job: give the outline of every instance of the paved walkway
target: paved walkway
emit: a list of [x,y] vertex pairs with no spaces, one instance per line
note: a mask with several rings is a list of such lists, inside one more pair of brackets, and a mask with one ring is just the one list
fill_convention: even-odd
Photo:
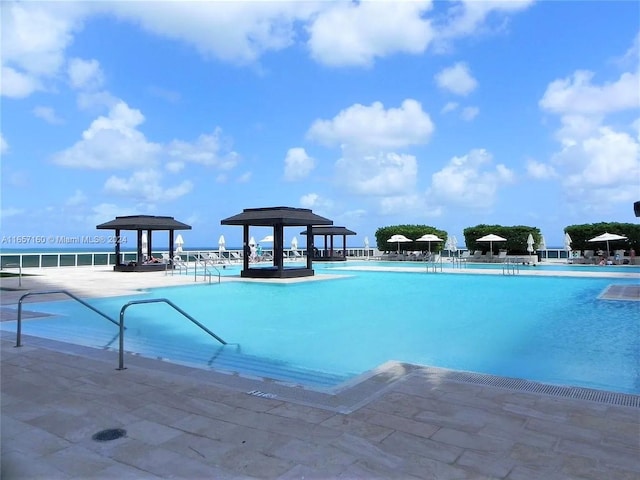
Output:
[[[269,382],[185,367],[135,356],[126,356],[127,370],[116,370],[118,354],[25,336],[23,348],[14,348],[14,337],[4,334],[1,340],[1,446],[3,479],[176,478],[180,479],[243,478],[292,479],[296,478],[505,479],[640,479],[640,397],[595,391],[547,388],[543,385],[391,363],[359,381],[327,393]],[[112,286],[95,279],[94,289],[70,280],[68,286],[97,295],[140,287],[123,275],[124,281]],[[93,440],[91,436],[105,429],[125,429],[124,437],[104,442]],[[153,280],[144,273],[147,282],[163,282],[161,278]],[[88,269],[82,275],[95,277]]]

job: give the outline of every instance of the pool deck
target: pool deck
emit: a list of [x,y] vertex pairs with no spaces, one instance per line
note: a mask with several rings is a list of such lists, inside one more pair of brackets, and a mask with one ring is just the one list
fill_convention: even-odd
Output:
[[[117,370],[117,352],[87,348],[25,336],[22,348],[14,348],[15,336],[3,332],[1,340],[1,446],[3,479],[173,478],[184,479],[236,478],[311,479],[341,478],[462,479],[640,479],[640,396],[567,388],[390,362],[357,380],[332,391],[316,391],[270,381],[197,369],[127,354],[125,370]],[[20,288],[15,278],[2,278],[2,306],[12,306],[27,291],[65,289],[82,297],[130,294],[144,288],[194,283],[193,277],[152,273],[117,273],[94,267],[44,269],[39,276],[23,277]],[[125,437],[105,442],[92,440],[94,433],[115,428],[127,430]],[[46,295],[26,298],[25,303],[53,299]]]

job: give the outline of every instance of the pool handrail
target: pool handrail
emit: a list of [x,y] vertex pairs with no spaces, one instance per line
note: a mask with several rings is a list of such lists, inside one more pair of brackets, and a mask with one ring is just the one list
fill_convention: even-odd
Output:
[[16,343],[15,347],[21,347],[22,306],[23,301],[26,297],[34,295],[55,294],[64,294],[75,300],[88,308],[92,310],[116,325],[119,326],[118,322],[96,308],[66,290],[48,290],[50,291],[29,292],[21,296],[18,302],[17,328],[16,339]]
[[154,303],[166,303],[218,341],[224,345],[229,344],[186,312],[169,300],[165,298],[156,298],[152,299],[134,300],[127,303],[120,309],[120,321],[119,326],[120,330],[119,337],[119,366],[117,370],[125,370],[124,363],[124,317],[126,309],[132,305]]

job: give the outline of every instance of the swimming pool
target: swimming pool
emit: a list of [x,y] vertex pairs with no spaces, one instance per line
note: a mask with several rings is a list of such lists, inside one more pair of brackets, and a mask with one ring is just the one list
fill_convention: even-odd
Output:
[[[399,272],[358,272],[335,280],[282,284],[231,282],[156,289],[136,298],[168,298],[226,340],[241,345],[222,347],[163,304],[136,306],[127,309],[125,349],[150,356],[161,356],[176,361],[242,371],[243,361],[251,373],[303,383],[308,376],[311,384],[334,384],[353,377],[390,360],[541,381],[549,383],[589,387],[629,393],[640,393],[640,339],[639,302],[598,300],[598,295],[610,284],[637,284],[637,279],[615,279],[485,275],[433,275]],[[29,306],[62,317],[23,322],[23,333],[104,348],[117,348],[117,328],[74,302],[64,301]],[[117,319],[121,306],[132,298],[91,299],[91,304]],[[14,322],[4,322],[0,328],[16,331]]]

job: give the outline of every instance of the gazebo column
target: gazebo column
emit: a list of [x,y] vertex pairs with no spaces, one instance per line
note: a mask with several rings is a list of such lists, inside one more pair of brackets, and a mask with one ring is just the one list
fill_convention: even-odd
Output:
[[250,249],[249,244],[250,239],[249,238],[249,225],[243,225],[243,270],[248,270],[249,266]]
[[138,229],[140,230],[137,230],[137,263],[139,264],[141,263],[143,258],[142,253],[142,230]]
[[169,264],[173,264],[174,252],[174,230],[169,230],[169,260]]
[[284,254],[283,251],[284,237],[283,228],[283,224],[279,224],[274,226],[274,266],[279,270],[283,270],[283,258]]
[[346,241],[346,235],[343,235],[343,258],[346,258],[346,252],[347,248]]
[[147,233],[147,249],[146,258],[149,259],[152,257],[152,230],[148,228]]
[[115,232],[116,239],[115,246],[115,254],[116,258],[115,261],[115,265],[117,266],[121,265],[120,255],[121,253],[120,236],[121,232],[120,229],[116,229]]
[[307,269],[312,270],[312,265],[314,253],[314,237],[312,231],[312,225],[307,225],[306,233],[307,243]]

